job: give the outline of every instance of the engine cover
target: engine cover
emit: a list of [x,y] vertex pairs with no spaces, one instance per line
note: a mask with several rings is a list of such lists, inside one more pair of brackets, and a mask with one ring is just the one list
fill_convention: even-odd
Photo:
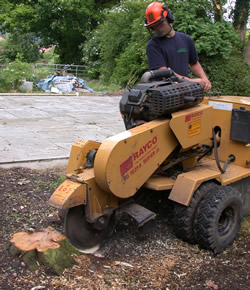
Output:
[[171,79],[166,79],[168,80],[146,83],[140,83],[133,88],[126,91],[122,97],[120,104],[120,110],[124,118],[126,129],[129,129],[137,125],[139,120],[146,121],[150,121],[169,114],[178,110],[188,108],[200,103],[203,99],[203,88],[199,82],[192,82],[185,80],[172,81]]

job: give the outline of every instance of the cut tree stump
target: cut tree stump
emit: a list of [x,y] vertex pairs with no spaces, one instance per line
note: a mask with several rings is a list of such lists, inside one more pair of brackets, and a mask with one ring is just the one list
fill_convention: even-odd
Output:
[[31,233],[31,234],[24,232],[15,233],[10,241],[11,242],[10,253],[15,256],[19,256],[24,262],[31,270],[37,270],[40,264],[44,265],[47,269],[54,273],[59,275],[62,274],[65,268],[69,268],[76,264],[77,264],[72,256],[73,254],[80,255],[82,254],[74,248],[72,246],[66,238],[66,237],[57,232],[57,231],[50,226],[40,232]]

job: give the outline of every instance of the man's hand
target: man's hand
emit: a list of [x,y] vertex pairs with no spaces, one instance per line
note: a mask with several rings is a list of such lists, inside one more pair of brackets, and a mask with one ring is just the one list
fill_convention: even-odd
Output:
[[200,82],[203,87],[205,92],[208,92],[212,87],[212,86],[209,80],[207,79],[201,79],[201,82]]
[[184,78],[188,80],[188,81],[195,82],[199,82],[202,86],[204,88],[204,92],[208,92],[212,87],[211,83],[210,82],[207,78],[196,78],[192,79],[187,77]]
[[209,91],[210,90],[212,86],[205,73],[199,61],[198,61],[194,64],[190,64],[190,67],[193,74],[197,77],[199,78],[195,79],[188,79],[191,81],[196,80],[201,83],[202,87],[203,87],[205,92]]

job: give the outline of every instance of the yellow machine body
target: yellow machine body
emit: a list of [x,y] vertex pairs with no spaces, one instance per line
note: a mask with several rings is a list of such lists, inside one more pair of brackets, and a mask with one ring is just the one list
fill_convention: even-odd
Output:
[[87,161],[87,157],[88,153],[99,148],[100,143],[81,139],[79,139],[72,145],[71,153],[67,169],[67,179],[60,185],[49,199],[49,203],[53,206],[59,209],[65,209],[78,206],[83,204],[88,206],[90,218],[94,219],[95,217],[103,214],[107,209],[111,208],[113,209],[118,207],[117,198],[111,194],[101,189],[95,181],[94,170],[93,168],[84,169],[83,166]]
[[[249,166],[250,152],[249,144],[230,140],[230,128],[232,108],[239,108],[243,106],[250,111],[249,98],[220,97],[215,99],[205,99],[203,103],[192,108],[173,113],[171,118],[164,118],[151,121],[106,139],[102,144],[96,142],[79,139],[72,147],[67,172],[67,179],[55,192],[51,197],[49,203],[53,206],[59,208],[68,208],[83,204],[87,206],[89,222],[104,214],[107,210],[119,207],[119,201],[133,197],[142,186],[156,190],[170,190],[169,199],[187,206],[190,201],[195,190],[205,181],[214,180],[223,185],[227,185],[250,176],[250,170]],[[222,164],[228,159],[229,155],[234,155],[235,161],[229,164],[226,173],[222,174],[216,164],[214,155],[207,156],[197,163],[197,158],[191,155],[182,162],[184,171],[175,178],[159,175],[157,170],[167,161],[171,162],[171,155],[178,150],[188,155],[191,149],[204,145],[212,145],[212,130],[215,126],[220,133],[218,152]],[[88,155],[93,149],[97,152],[94,159],[92,168],[83,168],[88,159]]]
[[171,131],[169,125],[170,119],[165,120],[156,120],[132,129],[105,140],[98,150],[95,160],[94,167],[96,181],[105,191],[113,193],[116,196],[122,198],[127,198],[133,196],[138,190],[152,174],[174,149],[178,143],[174,135]]
[[[214,98],[205,98],[203,102],[213,107],[213,119],[212,121],[213,127],[221,127],[221,132],[220,145],[218,149],[218,153],[222,161],[226,161],[229,155],[233,153],[236,157],[233,164],[241,166],[249,169],[249,165],[246,164],[246,160],[250,160],[250,149],[249,144],[231,140],[230,137],[231,119],[232,113],[232,109],[239,109],[242,107],[249,111],[250,109],[250,98],[248,97],[225,96]],[[247,130],[250,130],[249,126]],[[241,128],[238,129],[241,130]]]
[[[235,161],[228,165],[227,171],[223,174],[221,173],[216,164],[214,154],[206,157],[194,167],[186,170],[186,172],[179,175],[176,180],[159,176],[153,176],[146,181],[145,187],[155,190],[167,190],[171,189],[169,199],[181,204],[188,206],[195,190],[204,182],[211,180],[217,180],[219,184],[228,185],[246,178],[250,176],[249,159],[250,161],[250,144],[234,141],[230,139],[230,129],[232,109],[238,109],[244,106],[246,110],[250,110],[250,99],[247,97],[224,96],[210,99],[206,98],[202,103],[207,104],[213,108],[210,122],[213,128],[217,127],[221,129],[220,143],[218,149],[218,154],[223,165],[228,158],[232,153],[235,157]],[[173,113],[173,121],[175,115],[181,115],[184,111]],[[203,145],[208,143],[211,141],[204,138]],[[186,133],[183,143],[184,142],[189,139]],[[193,122],[191,117],[189,124]],[[178,126],[175,126],[176,130],[178,131]]]

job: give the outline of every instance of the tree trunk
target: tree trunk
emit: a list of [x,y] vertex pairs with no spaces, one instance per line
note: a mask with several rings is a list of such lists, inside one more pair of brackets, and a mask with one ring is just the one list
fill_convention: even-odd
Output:
[[11,240],[10,252],[12,255],[20,257],[27,266],[32,270],[36,270],[40,267],[37,265],[42,265],[48,270],[53,273],[58,275],[62,274],[65,269],[77,264],[72,255],[81,255],[81,253],[72,247],[68,240],[57,232],[51,227],[47,227],[44,231],[30,234],[22,232],[14,234]]
[[225,4],[223,0],[222,1],[220,0],[212,0],[212,2],[214,9],[214,13],[215,21],[217,22],[222,20],[223,16],[222,6]]
[[250,65],[250,37],[248,37],[248,39],[245,52],[245,57],[244,57],[247,63]]
[[236,0],[235,6],[233,14],[234,22],[234,27],[235,29],[240,31],[240,37],[242,45],[243,46],[245,45],[246,29],[247,24],[249,15],[249,0]]

